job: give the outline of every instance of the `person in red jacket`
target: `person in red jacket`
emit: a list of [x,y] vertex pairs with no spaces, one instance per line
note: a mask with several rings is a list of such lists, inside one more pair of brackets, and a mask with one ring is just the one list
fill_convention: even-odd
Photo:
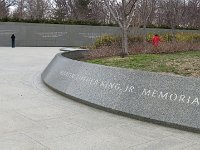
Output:
[[152,39],[152,44],[157,47],[159,44],[161,39],[160,38],[158,34],[155,34]]

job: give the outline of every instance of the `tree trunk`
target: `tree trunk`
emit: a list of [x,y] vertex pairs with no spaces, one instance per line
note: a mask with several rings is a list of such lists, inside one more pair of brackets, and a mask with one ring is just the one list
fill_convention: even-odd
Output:
[[122,37],[122,50],[121,57],[124,57],[128,55],[128,29],[124,27],[123,27],[122,31],[123,29],[122,34],[123,34]]
[[176,35],[175,26],[173,25],[171,29],[172,31],[172,42],[175,42],[176,40]]
[[146,48],[147,44],[146,37],[147,36],[146,23],[143,25],[143,49],[144,47],[143,52],[146,53],[147,52]]

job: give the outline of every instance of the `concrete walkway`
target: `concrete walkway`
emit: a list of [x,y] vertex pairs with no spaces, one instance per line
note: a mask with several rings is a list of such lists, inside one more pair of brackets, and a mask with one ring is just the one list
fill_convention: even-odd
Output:
[[200,150],[200,134],[192,133],[164,127],[112,114],[83,105],[66,98],[54,92],[41,83],[40,75],[41,73],[54,56],[55,54],[59,52],[59,48],[14,48],[16,49],[0,47],[0,149],[3,150],[147,150],[164,150],[168,149],[173,150]]

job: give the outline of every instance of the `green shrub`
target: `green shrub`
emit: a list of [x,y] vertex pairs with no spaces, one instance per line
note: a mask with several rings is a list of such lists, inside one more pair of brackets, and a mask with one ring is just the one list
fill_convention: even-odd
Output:
[[[103,36],[102,36],[96,39],[94,46],[96,48],[103,46],[111,46],[113,44],[121,44],[122,38],[119,36],[105,35]],[[128,42],[131,44],[138,42],[143,42],[143,37],[139,36],[128,36]]]
[[[55,19],[26,19],[14,18],[7,17],[3,18],[0,18],[0,22],[16,22],[33,23],[41,23],[58,24],[62,24],[79,25],[83,25],[100,26],[118,26],[117,24],[113,23],[107,23],[101,22],[94,20],[66,20],[64,21],[59,19],[53,18]],[[145,27],[150,28],[167,29],[171,29],[171,27],[167,25],[160,25],[160,26],[153,24],[149,24]],[[183,27],[177,26],[176,29],[183,30],[197,30],[200,28],[198,27]],[[144,26],[140,26],[141,29]]]
[[136,43],[137,42],[138,43],[143,42],[143,37],[141,36],[128,36],[128,39],[129,43]]
[[174,28],[181,30],[198,30],[198,27],[183,27],[177,26]]
[[191,34],[180,32],[181,33],[177,33],[176,36],[176,41],[184,42],[188,42],[192,41],[192,34]]
[[101,46],[109,46],[113,43],[115,43],[119,42],[121,38],[118,36],[117,36],[106,35],[102,36],[96,39],[95,44],[94,44],[96,48],[100,47]]
[[173,35],[170,33],[163,33],[165,34],[161,34],[161,40],[164,42],[171,42],[173,39]]
[[196,34],[198,33],[194,34],[193,33],[192,40],[194,42],[200,42],[200,34]]
[[146,36],[146,40],[147,42],[151,42],[154,34],[152,33],[148,33]]
[[180,32],[176,34],[176,41],[183,42],[200,42],[200,34],[196,33],[190,33]]
[[[145,26],[147,27],[145,28],[153,28],[166,29],[171,29],[171,26],[165,25],[158,25],[160,26],[153,24],[149,24]],[[198,25],[197,27],[184,27],[176,26],[175,29],[182,30],[198,30],[199,29]],[[143,28],[143,25],[141,25],[140,28]]]
[[[172,41],[173,37],[172,34],[168,33],[163,33],[159,35],[161,38],[162,43],[163,42],[167,42]],[[146,41],[149,42],[151,42],[154,35],[154,33],[148,33],[146,37]]]
[[171,27],[167,25],[161,25],[156,28],[168,29],[171,29]]
[[100,22],[99,22],[95,20],[68,20],[64,21],[56,19],[26,19],[14,18],[10,18],[6,17],[4,18],[0,18],[0,22],[16,22],[31,23],[42,23],[57,24],[62,24],[77,25],[84,25],[99,26],[119,26],[117,25],[112,23],[108,24],[107,24]]
[[[175,40],[178,42],[200,42],[200,34],[196,33],[195,33],[179,32],[175,34]],[[172,33],[163,33],[159,35],[161,37],[161,41],[165,42],[169,42],[173,41],[173,37]],[[146,41],[151,42],[154,34],[152,33],[148,33],[146,37]]]
[[[102,36],[96,39],[94,46],[96,48],[103,46],[111,46],[113,44],[121,44],[121,42],[122,38],[119,36],[106,35]],[[141,36],[128,36],[128,40],[129,44],[140,43],[144,41],[143,37]],[[162,33],[164,34],[160,34],[161,40],[163,42],[171,42],[173,38],[173,35],[170,33]],[[146,41],[149,42],[151,42],[154,35],[153,33],[148,33],[146,37]],[[196,36],[192,35],[197,39],[200,39],[200,36],[194,35]],[[179,38],[178,41],[181,41]],[[179,34],[176,35],[179,36]]]

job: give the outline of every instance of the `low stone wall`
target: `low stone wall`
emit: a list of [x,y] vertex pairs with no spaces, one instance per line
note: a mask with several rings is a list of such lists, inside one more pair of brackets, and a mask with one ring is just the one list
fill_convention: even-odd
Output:
[[47,67],[42,74],[42,79],[46,85],[59,92],[74,99],[92,106],[131,117],[177,128],[199,132],[200,130],[200,118],[199,120],[200,112],[200,79],[162,74],[141,71],[118,68],[104,66],[73,60],[87,55],[87,51],[80,51],[78,52],[70,52],[62,54],[57,54],[55,57]]

